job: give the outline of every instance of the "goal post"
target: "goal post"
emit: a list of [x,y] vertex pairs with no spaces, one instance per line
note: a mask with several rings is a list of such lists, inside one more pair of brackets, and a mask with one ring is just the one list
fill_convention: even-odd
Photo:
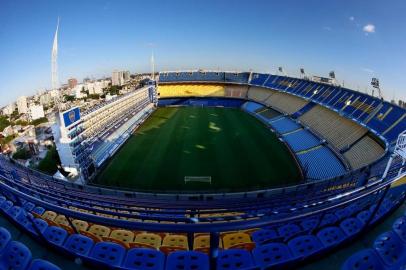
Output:
[[184,183],[186,184],[190,182],[196,182],[207,183],[211,184],[211,176],[185,176],[184,179]]

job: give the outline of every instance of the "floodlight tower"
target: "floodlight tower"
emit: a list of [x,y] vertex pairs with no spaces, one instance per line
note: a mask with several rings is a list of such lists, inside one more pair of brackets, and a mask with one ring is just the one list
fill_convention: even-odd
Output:
[[52,90],[56,90],[57,89],[59,85],[58,72],[57,60],[58,50],[58,40],[59,20],[59,16],[58,18],[56,30],[54,37],[52,49],[51,60],[51,76],[52,86]]
[[382,92],[380,86],[380,82],[378,78],[372,78],[371,82],[372,88],[373,86],[372,96],[374,96],[374,89],[377,89],[378,93],[378,97],[381,99],[383,99]]

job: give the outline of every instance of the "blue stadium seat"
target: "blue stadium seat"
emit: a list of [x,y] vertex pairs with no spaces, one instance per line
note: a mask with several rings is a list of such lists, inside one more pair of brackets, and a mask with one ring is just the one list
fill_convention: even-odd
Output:
[[230,250],[226,250],[220,251],[220,252],[217,259],[217,269],[220,270],[224,270],[245,269],[249,269],[253,267],[254,267],[254,265],[250,252],[246,250],[240,249],[228,249]]
[[7,245],[11,240],[11,236],[10,232],[6,229],[2,227],[0,227],[0,255],[4,249],[5,249]]
[[24,211],[24,209],[19,206],[13,206],[7,210],[7,213],[11,218],[16,219],[22,211],[23,213]]
[[47,261],[40,259],[36,259],[34,260],[33,260],[28,270],[62,270],[59,267]]
[[30,202],[26,202],[23,206],[23,208],[27,211],[32,211],[35,207],[35,205],[34,204]]
[[328,226],[333,225],[338,222],[338,219],[334,214],[330,213],[325,213],[323,217],[321,222],[320,223],[320,227]]
[[33,224],[30,222],[28,226],[28,230],[34,233],[35,234],[37,234],[37,232],[34,228],[34,226],[43,234],[48,227],[48,223],[44,220],[39,218],[35,218],[34,220],[34,224]]
[[32,255],[29,249],[23,244],[15,241],[11,241],[3,252],[0,257],[0,269],[3,269],[22,270],[26,269],[29,264],[31,260]]
[[299,234],[302,230],[301,229],[298,225],[291,223],[286,225],[285,225],[278,228],[278,234],[282,237],[286,239],[288,239],[294,236]]
[[340,228],[336,227],[327,227],[317,232],[317,236],[321,243],[326,247],[331,247],[336,245],[342,242],[346,237],[342,230]]
[[100,262],[115,267],[120,266],[124,258],[125,254],[125,249],[122,245],[110,242],[98,242],[100,243],[96,243],[89,256],[89,257],[97,262]]
[[127,269],[148,270],[163,270],[165,263],[165,254],[157,250],[144,248],[135,248],[128,251],[126,256],[124,260],[123,267]]
[[253,232],[251,235],[252,240],[257,244],[260,244],[265,243],[268,241],[278,238],[278,235],[275,230],[269,229],[260,229],[260,230]]
[[392,229],[393,228],[394,231],[405,244],[406,242],[406,216],[403,216],[399,218],[394,222]]
[[209,270],[209,259],[207,255],[203,253],[194,251],[178,251],[170,253],[167,257],[166,268],[164,269],[169,270],[179,269],[188,270]]
[[346,207],[341,209],[340,209],[335,212],[336,217],[337,215],[338,220],[342,220],[348,217],[350,217],[351,213],[351,211]]
[[89,254],[94,244],[93,240],[86,236],[79,234],[73,234],[68,237],[67,241],[63,245],[65,249],[74,253],[86,256]]
[[366,249],[356,253],[349,258],[347,259],[342,268],[342,270],[385,270],[384,266],[375,252],[371,249]]
[[1,204],[0,209],[1,209],[6,212],[13,206],[13,203],[11,201],[7,200],[5,201]]
[[51,226],[47,227],[44,233],[44,236],[46,240],[52,243],[57,245],[62,246],[63,242],[64,242],[68,235],[67,231],[65,229],[55,226]]
[[277,265],[283,265],[292,260],[292,256],[290,251],[287,245],[280,243],[271,243],[262,246],[258,246],[252,250],[254,259],[256,264],[262,268],[266,268],[271,267]]
[[361,221],[363,224],[367,224],[366,223],[369,219],[371,215],[371,212],[369,210],[365,210],[360,212],[357,214],[357,219]]
[[319,223],[319,219],[315,218],[308,218],[304,220],[300,223],[300,225],[304,231],[307,231],[315,229],[318,225]]
[[6,199],[4,196],[0,196],[0,205],[7,200]]
[[306,257],[311,255],[317,252],[322,248],[322,244],[320,242],[315,236],[311,235],[306,235],[304,236],[299,236],[294,238],[288,242],[288,245],[292,253],[295,257]]
[[28,230],[29,229],[31,224],[32,224],[28,217],[29,214],[32,218],[32,215],[29,213],[24,212],[26,211],[20,211],[18,215],[14,218],[19,224]]
[[42,215],[45,211],[45,209],[41,207],[38,206],[36,207],[31,211],[34,213],[39,214],[37,215]]
[[346,219],[340,223],[340,228],[349,236],[351,236],[357,233],[361,230],[364,225],[358,219],[354,218],[349,218],[347,219]]
[[390,231],[382,234],[375,240],[374,245],[374,250],[378,253],[382,260],[387,266],[391,267],[395,267],[400,269],[400,266],[406,266],[406,244],[401,241],[394,231]]

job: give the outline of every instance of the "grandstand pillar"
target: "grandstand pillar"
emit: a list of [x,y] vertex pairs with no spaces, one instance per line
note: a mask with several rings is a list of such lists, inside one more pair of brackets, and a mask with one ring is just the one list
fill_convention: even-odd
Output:
[[210,269],[215,270],[216,270],[217,265],[216,265],[218,254],[218,249],[220,238],[220,234],[217,232],[211,232],[210,235]]

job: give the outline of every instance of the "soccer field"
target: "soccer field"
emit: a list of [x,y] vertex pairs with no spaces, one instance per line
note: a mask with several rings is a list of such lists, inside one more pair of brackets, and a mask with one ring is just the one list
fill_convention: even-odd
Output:
[[[107,164],[95,180],[97,184],[160,192],[171,191],[218,191],[222,190],[233,191],[248,190],[297,183],[300,179],[300,172],[293,158],[282,142],[257,119],[239,109],[220,108],[172,107],[157,109],[146,121],[129,139],[126,143]],[[211,183],[197,182],[185,182],[185,176],[211,176]]]

